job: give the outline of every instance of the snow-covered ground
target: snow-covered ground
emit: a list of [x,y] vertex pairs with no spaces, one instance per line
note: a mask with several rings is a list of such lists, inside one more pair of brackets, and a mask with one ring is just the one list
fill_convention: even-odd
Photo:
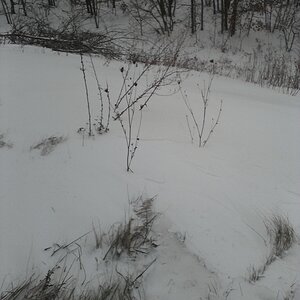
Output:
[[[150,197],[157,195],[154,205],[156,210],[162,214],[155,228],[160,246],[150,255],[157,258],[145,277],[145,291],[150,299],[283,299],[291,287],[296,290],[295,299],[300,299],[300,247],[297,243],[280,259],[275,260],[267,269],[263,278],[251,285],[246,280],[250,267],[263,265],[269,252],[264,220],[275,213],[288,217],[296,232],[300,233],[300,138],[300,99],[240,81],[221,77],[214,77],[209,104],[208,127],[218,111],[220,100],[223,100],[223,109],[219,123],[205,148],[198,148],[196,143],[192,144],[186,120],[187,110],[180,93],[172,93],[171,87],[166,87],[153,97],[143,114],[140,142],[132,166],[134,173],[126,173],[126,145],[119,123],[112,121],[108,134],[82,138],[76,131],[87,123],[87,108],[79,56],[54,52],[40,48],[2,45],[0,49],[0,133],[11,147],[1,147],[0,152],[0,280],[4,286],[15,280],[20,280],[32,273],[47,272],[51,261],[48,253],[42,250],[56,243],[69,242],[92,229],[92,223],[99,224],[105,229],[124,218],[130,200],[142,194]],[[120,69],[125,63],[93,58],[102,85],[108,83],[113,94],[119,91],[121,83]],[[210,79],[208,74],[191,72],[182,84],[197,117],[201,120],[202,102],[199,89]],[[100,109],[95,82],[88,57],[85,58],[93,118],[98,117]],[[63,136],[67,139],[46,156],[30,148],[49,136]],[[91,261],[88,268],[90,276],[97,272],[94,257],[98,254],[95,249],[90,255]],[[183,244],[177,236],[186,236]]]

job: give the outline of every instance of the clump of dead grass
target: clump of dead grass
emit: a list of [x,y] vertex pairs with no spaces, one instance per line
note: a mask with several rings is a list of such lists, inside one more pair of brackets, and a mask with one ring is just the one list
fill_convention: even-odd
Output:
[[271,246],[272,244],[272,254],[277,257],[282,257],[286,251],[290,249],[296,240],[296,235],[294,230],[287,217],[279,215],[274,215],[265,221],[265,225],[270,241]]
[[0,148],[12,148],[13,146],[13,144],[5,140],[5,136],[4,134],[0,134]]
[[134,201],[132,203],[134,212],[134,216],[124,222],[115,224],[112,226],[106,236],[106,244],[109,245],[107,250],[103,258],[105,261],[109,256],[112,258],[118,258],[125,253],[129,256],[134,256],[140,253],[147,254],[152,248],[157,246],[152,234],[152,227],[158,215],[152,210],[154,198],[149,198],[144,200],[141,196]]
[[57,146],[58,145],[66,141],[67,139],[66,137],[62,136],[50,136],[50,137],[42,139],[40,142],[30,147],[30,150],[40,150],[40,154],[43,156],[45,156],[49,154],[54,151],[54,150]]
[[118,272],[112,276],[108,274],[99,283],[97,287],[85,287],[79,294],[76,290],[76,281],[72,275],[68,276],[60,276],[55,279],[53,275],[55,271],[54,269],[49,270],[45,276],[41,279],[33,276],[23,282],[9,288],[0,294],[0,300],[22,300],[26,299],[31,300],[139,300],[143,299],[143,294],[140,290],[142,283],[142,276],[150,266],[150,265],[141,273],[137,275],[131,274],[122,275],[122,273]]
[[[51,258],[58,257],[58,260],[53,268],[48,271],[44,276],[35,276],[35,273],[28,279],[16,284],[12,284],[4,290],[0,292],[0,300],[22,300],[26,299],[31,300],[140,300],[145,299],[143,284],[143,276],[155,262],[157,259],[152,257],[146,267],[144,263],[141,270],[140,262],[137,258],[138,253],[143,253],[143,261],[152,248],[157,246],[154,241],[154,235],[152,228],[154,222],[158,215],[153,209],[153,202],[156,197],[144,199],[142,196],[130,203],[133,216],[126,221],[113,225],[109,232],[99,231],[94,225],[92,230],[74,239],[70,242],[62,243],[56,243],[51,246],[44,249],[45,252],[49,252]],[[96,248],[97,252],[90,252],[101,257],[105,254],[102,261],[96,258],[96,281],[90,280],[85,268],[85,263],[87,258],[85,248],[86,242],[89,241],[88,236],[94,234],[96,241]],[[121,260],[122,255],[125,259]]]
[[290,223],[288,218],[284,216],[275,214],[268,218],[264,222],[265,227],[269,238],[270,252],[265,261],[261,266],[257,267],[253,266],[253,265],[248,268],[248,274],[247,278],[248,282],[253,283],[259,280],[264,277],[264,274],[268,266],[272,264],[277,258],[282,258],[284,255],[292,246],[296,241],[296,235],[295,231]]

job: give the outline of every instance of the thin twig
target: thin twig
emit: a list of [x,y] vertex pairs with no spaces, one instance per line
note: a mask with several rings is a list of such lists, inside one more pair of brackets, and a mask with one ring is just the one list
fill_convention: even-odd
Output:
[[54,250],[52,254],[50,255],[53,256],[59,251],[62,249],[66,249],[67,248],[74,243],[75,243],[82,238],[92,232],[92,230],[91,230],[86,233],[77,238],[69,243],[65,245],[59,247],[58,249]]
[[83,60],[83,56],[81,52],[80,54],[81,64],[81,70],[83,74],[84,83],[86,95],[87,107],[88,115],[88,119],[89,133],[88,131],[89,136],[92,136],[92,128],[91,115],[90,104],[88,90],[87,82],[86,77],[84,64]]

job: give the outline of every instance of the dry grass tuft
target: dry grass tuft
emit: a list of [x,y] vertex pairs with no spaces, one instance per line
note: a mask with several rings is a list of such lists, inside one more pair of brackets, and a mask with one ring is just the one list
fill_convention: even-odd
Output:
[[139,253],[147,254],[152,248],[157,246],[154,241],[152,233],[152,227],[154,222],[159,215],[153,211],[152,207],[154,198],[151,198],[144,200],[141,196],[132,203],[134,210],[135,216],[128,219],[129,220],[122,223],[114,224],[111,228],[106,237],[106,242],[109,246],[103,260],[106,260],[109,255],[112,258],[119,258],[124,252],[129,256],[133,256]]
[[5,137],[4,134],[0,134],[0,148],[4,148],[4,147],[8,148],[12,148],[13,146],[13,144],[7,141],[5,141]]
[[66,141],[67,139],[66,137],[62,136],[52,136],[42,140],[42,141],[37,144],[30,147],[30,150],[38,150],[42,151],[39,153],[43,156],[50,154],[55,149],[57,145]]
[[277,257],[282,257],[287,250],[291,248],[291,247],[296,241],[296,235],[294,230],[287,217],[282,216],[278,215],[274,215],[264,223],[272,246],[272,254]]

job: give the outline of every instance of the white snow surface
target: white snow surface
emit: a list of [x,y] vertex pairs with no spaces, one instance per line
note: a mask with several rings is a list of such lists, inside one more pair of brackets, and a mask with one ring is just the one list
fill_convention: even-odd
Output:
[[[8,283],[13,280],[20,280],[32,272],[47,272],[51,259],[43,249],[55,243],[69,242],[92,229],[93,222],[105,229],[124,218],[124,213],[128,207],[128,200],[143,194],[150,197],[157,195],[154,209],[162,214],[156,227],[161,245],[154,251],[158,259],[145,277],[145,290],[150,299],[217,299],[233,299],[282,299],[291,286],[296,286],[295,299],[300,299],[300,248],[298,241],[283,258],[278,259],[267,268],[264,278],[253,284],[246,282],[249,267],[263,265],[269,250],[264,241],[268,239],[263,220],[276,213],[288,217],[296,232],[300,233],[300,96],[293,97],[237,80],[220,77],[214,77],[210,98],[208,125],[212,116],[216,117],[220,101],[223,100],[223,109],[219,123],[205,148],[199,148],[191,142],[186,120],[187,110],[179,93],[172,93],[172,88],[166,87],[153,97],[144,111],[139,145],[132,166],[134,173],[127,173],[125,166],[126,145],[119,123],[112,121],[109,133],[84,138],[76,132],[87,123],[87,109],[79,56],[54,52],[36,47],[9,45],[1,45],[0,50],[0,131],[14,147],[0,149],[0,282]],[[125,63],[114,61],[108,62],[101,58],[93,58],[102,85],[108,84],[112,93],[118,93],[121,83],[120,68]],[[182,84],[191,105],[201,121],[201,106],[200,89],[210,76],[206,73],[191,72]],[[31,146],[52,135],[65,136],[66,141],[58,145],[49,155],[41,156],[39,150],[30,150]],[[93,118],[100,114],[96,86],[88,57],[85,58]],[[88,274],[96,273],[93,252]],[[217,286],[220,294],[208,296],[211,285]],[[183,245],[174,236],[187,235]]]

